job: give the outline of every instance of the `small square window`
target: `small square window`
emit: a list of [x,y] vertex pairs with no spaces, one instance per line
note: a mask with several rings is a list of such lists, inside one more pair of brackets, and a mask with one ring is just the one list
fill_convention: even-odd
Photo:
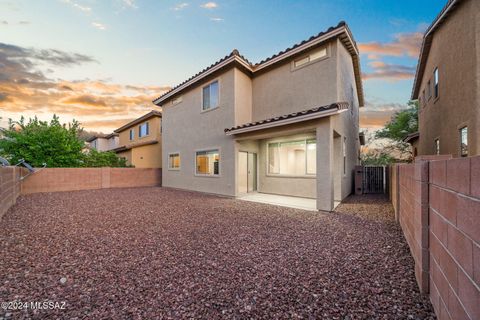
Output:
[[180,154],[178,153],[171,153],[173,154],[169,154],[169,159],[168,168],[174,170],[179,170],[180,168]]

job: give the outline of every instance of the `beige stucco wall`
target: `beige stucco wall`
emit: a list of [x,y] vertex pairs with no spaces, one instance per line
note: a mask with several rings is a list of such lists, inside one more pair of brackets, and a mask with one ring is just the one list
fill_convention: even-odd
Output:
[[[91,142],[90,141],[90,146],[98,151],[105,151],[109,150],[109,146],[108,139],[102,138],[96,138],[96,139]],[[96,147],[95,145],[96,143]]]
[[143,146],[135,147],[131,149],[131,163],[137,168],[162,168],[162,147],[160,142],[155,144],[147,145]]
[[[236,159],[234,151],[235,147],[234,140],[223,132],[225,128],[234,126],[235,113],[234,108],[234,95],[235,69],[230,69],[216,78],[219,82],[219,108],[203,112],[201,111],[202,101],[202,87],[213,80],[205,81],[182,95],[182,102],[173,106],[167,103],[163,108],[163,176],[164,186],[192,190],[231,196],[235,196],[236,192],[235,179],[236,181],[235,168]],[[220,149],[220,176],[196,176],[195,171],[195,151]],[[168,170],[168,155],[175,152],[180,153],[181,170]]]
[[419,119],[420,130],[419,155],[435,154],[434,140],[439,137],[441,154],[451,154],[456,157],[460,155],[460,141],[459,128],[468,125],[469,155],[480,155],[480,106],[478,97],[480,88],[478,80],[480,76],[478,47],[480,30],[479,20],[480,2],[475,0],[467,0],[456,9],[434,33],[431,47],[425,67],[425,71],[420,88],[420,97],[430,79],[433,87],[433,72],[436,66],[439,71],[439,98],[435,99],[432,92],[432,98],[424,105],[420,106]]
[[[336,163],[340,161],[340,166],[334,169],[336,174],[340,174],[336,181],[340,181],[341,187],[340,196],[336,195],[334,200],[341,200],[348,196],[353,190],[354,167],[359,163],[359,153],[360,147],[359,136],[359,104],[354,74],[352,58],[348,51],[338,39],[337,41],[337,101],[343,101],[348,102],[350,106],[348,110],[332,118],[332,129],[336,132],[341,135],[340,140],[341,147],[336,149]],[[343,173],[343,138],[346,138],[346,174]]]
[[[328,49],[328,58],[320,60],[292,71],[293,58],[289,60],[269,71],[254,77],[253,82],[253,104],[254,106],[252,115],[253,121],[260,120],[276,116],[304,110],[317,106],[326,105],[336,101],[337,96],[336,69],[336,42],[330,42],[327,47]],[[309,54],[312,50],[295,58],[295,59]]]
[[[136,125],[119,132],[119,145],[131,148],[130,150],[117,153],[118,157],[125,157],[127,160],[127,164],[135,166],[137,168],[162,168],[162,118],[158,116],[153,116]],[[140,138],[138,135],[139,131],[139,126],[145,122],[149,122],[149,134]],[[130,128],[135,130],[134,140],[130,140],[130,134],[129,136]],[[136,145],[149,142],[151,141],[157,141],[158,143],[139,146]]]

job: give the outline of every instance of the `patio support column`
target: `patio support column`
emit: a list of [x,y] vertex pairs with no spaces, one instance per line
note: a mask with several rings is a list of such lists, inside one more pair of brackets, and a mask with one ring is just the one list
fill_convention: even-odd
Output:
[[328,118],[320,122],[316,129],[316,138],[317,144],[316,149],[317,173],[316,178],[317,208],[318,210],[329,211],[333,210],[334,200],[333,165],[333,132],[329,118]]

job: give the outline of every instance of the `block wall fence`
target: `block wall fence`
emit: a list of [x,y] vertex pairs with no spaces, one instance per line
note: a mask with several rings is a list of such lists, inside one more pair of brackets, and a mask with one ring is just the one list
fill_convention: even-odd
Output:
[[28,171],[26,169],[15,167],[0,167],[0,219],[10,207],[14,205],[18,196],[22,194],[27,194],[45,192],[52,192],[99,189],[109,188],[161,186],[162,182],[162,171],[158,168],[48,168],[42,169],[23,180],[20,180],[21,175],[26,175]]
[[396,164],[390,167],[390,195],[397,220],[400,224],[415,261],[415,274],[420,290],[429,296],[438,319],[480,319],[480,156],[475,157],[450,159],[444,157],[435,157],[428,159],[417,158],[414,164]]

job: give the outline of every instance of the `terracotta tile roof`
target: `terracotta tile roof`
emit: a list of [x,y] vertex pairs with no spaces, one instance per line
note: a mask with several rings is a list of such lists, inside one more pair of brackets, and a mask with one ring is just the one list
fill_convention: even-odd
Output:
[[407,135],[403,140],[403,142],[409,143],[413,142],[413,141],[418,139],[420,134],[419,133],[418,131]]
[[258,121],[248,123],[233,127],[224,129],[225,133],[228,133],[232,131],[249,127],[252,127],[264,124],[272,123],[280,121],[299,117],[317,113],[324,111],[337,109],[338,110],[348,109],[349,105],[347,102],[336,102],[338,103],[333,103],[329,105],[321,106],[308,109],[303,111],[290,113],[285,115],[270,118]]
[[[357,90],[359,96],[360,106],[363,106],[363,89],[361,81],[361,73],[358,54],[358,49],[348,26],[343,20],[335,26],[333,26],[322,32],[273,55],[255,64],[252,63],[242,55],[235,49],[228,55],[222,58],[204,69],[153,100],[154,104],[158,105],[165,99],[169,98],[175,94],[177,94],[189,86],[194,84],[201,79],[201,77],[216,67],[218,67],[225,62],[225,66],[236,63],[241,63],[244,68],[253,75],[258,69],[263,68],[266,64],[270,64],[274,60],[283,56],[288,58],[290,53],[294,50],[310,43],[333,32],[342,28],[346,31],[344,35],[339,36],[349,51],[353,58],[356,76]],[[191,85],[187,83],[192,82]]]
[[457,6],[463,2],[463,0],[449,0],[427,29],[424,35],[419,57],[417,65],[416,73],[412,90],[411,99],[417,99],[419,94],[421,82],[423,77],[424,71],[431,46],[433,36],[434,32],[449,16],[454,10]]
[[159,141],[157,140],[149,140],[151,141],[146,141],[134,143],[126,145],[121,146],[111,150],[115,152],[120,152],[130,150],[130,149],[142,146],[151,145],[159,143]]

